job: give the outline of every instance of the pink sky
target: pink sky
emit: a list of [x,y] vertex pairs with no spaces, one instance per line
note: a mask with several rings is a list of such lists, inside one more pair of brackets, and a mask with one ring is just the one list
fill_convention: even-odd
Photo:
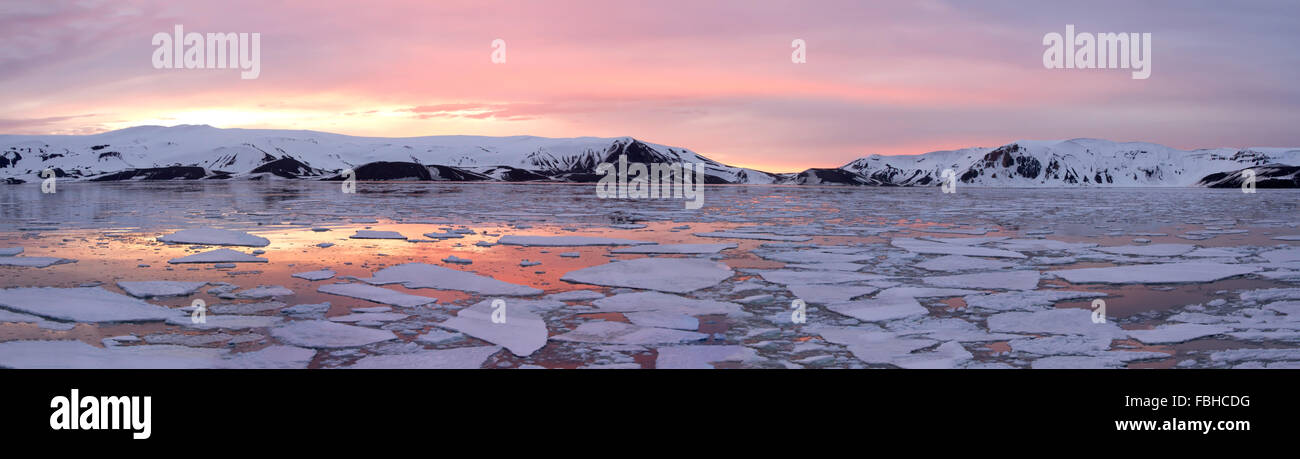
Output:
[[[971,146],[995,146],[1017,140],[1086,137],[1149,141],[1179,147],[1300,146],[1300,94],[1295,81],[1300,62],[1292,48],[1300,39],[1300,6],[1294,2],[1249,2],[1222,7],[1219,2],[1090,2],[1080,5],[1048,5],[1044,2],[693,1],[560,1],[278,2],[227,0],[211,2],[110,2],[18,1],[0,8],[0,134],[91,133],[143,124],[209,124],[219,127],[306,129],[370,136],[410,136],[448,134],[631,137],[691,149],[725,163],[778,171],[837,166],[868,154],[906,154]],[[1127,70],[1050,70],[1042,67],[1043,33],[1064,31],[1065,23],[1092,32],[1151,32],[1154,37],[1152,78],[1132,80]],[[237,70],[158,70],[151,65],[153,34],[171,31],[175,23],[192,32],[256,32],[261,34],[261,78],[241,81]],[[808,42],[807,64],[790,63],[792,39]],[[507,40],[507,63],[491,64],[492,40]]]

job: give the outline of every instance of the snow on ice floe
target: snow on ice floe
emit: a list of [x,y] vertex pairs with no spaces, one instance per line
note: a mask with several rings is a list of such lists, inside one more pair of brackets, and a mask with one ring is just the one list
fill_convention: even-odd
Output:
[[548,333],[545,323],[541,317],[514,301],[507,301],[504,311],[504,322],[498,324],[491,319],[494,311],[491,300],[484,300],[470,307],[458,311],[457,315],[439,324],[440,327],[449,329],[505,347],[512,353],[521,357],[531,355],[546,344]]
[[374,285],[384,285],[398,283],[407,288],[424,288],[465,291],[488,295],[525,296],[541,294],[541,290],[532,287],[510,283],[468,272],[439,266],[420,263],[408,263],[385,268],[375,272],[371,278],[358,280]]
[[43,268],[59,264],[63,264],[76,262],[76,260],[54,257],[28,257],[6,256],[0,258],[0,266],[26,267]]
[[292,274],[292,277],[300,278],[312,281],[326,280],[332,278],[337,274],[333,271],[328,269],[296,273]]
[[918,263],[913,266],[931,271],[957,272],[975,270],[996,270],[1014,266],[1014,264],[1005,262],[972,257],[961,255],[947,255]]
[[501,350],[501,346],[476,346],[459,348],[431,350],[399,354],[371,355],[362,358],[346,368],[359,369],[479,369],[493,355]]
[[267,259],[258,257],[230,249],[222,248],[178,258],[171,259],[167,263],[174,264],[197,263],[262,263],[267,262]]
[[17,255],[23,253],[24,249],[23,247],[0,247],[0,257],[8,257]]
[[614,238],[582,236],[534,236],[506,235],[499,238],[497,242],[504,245],[550,247],[600,246],[641,245],[656,244],[650,241]]
[[173,316],[177,313],[168,308],[151,304],[132,297],[111,292],[99,287],[73,288],[60,288],[38,287],[36,288],[16,288],[0,289],[0,307],[56,320],[79,322],[110,322],[161,321]]
[[676,295],[652,291],[624,293],[596,300],[592,304],[603,311],[614,312],[641,312],[654,311],[695,316],[699,315],[724,314],[733,316],[746,314],[739,304],[728,302],[688,298]]
[[811,304],[823,304],[848,302],[853,298],[874,293],[880,290],[874,287],[851,285],[829,285],[807,284],[789,284],[785,287],[797,298]]
[[708,338],[707,334],[689,331],[652,327],[645,327],[621,322],[599,321],[585,322],[569,332],[551,338],[558,341],[586,343],[617,344],[642,345],[679,343],[701,341]]
[[239,231],[210,228],[198,228],[194,229],[186,229],[164,236],[156,238],[162,242],[185,244],[218,245],[264,247],[271,243],[268,239]]
[[370,285],[354,283],[350,284],[336,284],[324,285],[318,288],[319,292],[348,297],[361,299],[377,303],[385,304],[402,307],[415,307],[434,303],[438,300],[434,298],[408,294]]
[[759,270],[754,272],[759,275],[766,281],[783,285],[800,284],[836,284],[887,279],[890,277],[875,274],[840,271],[800,271],[783,269],[781,270]]
[[811,240],[813,238],[806,236],[792,236],[769,234],[759,233],[727,232],[716,232],[694,233],[694,236],[700,237],[717,238],[725,238],[742,239],[775,241],[796,242],[802,242]]
[[1193,283],[1210,282],[1255,272],[1259,270],[1258,266],[1204,262],[1179,262],[1175,263],[1167,263],[1096,268],[1087,268],[1049,271],[1047,272],[1074,284],[1091,283],[1127,284],[1138,283]]
[[737,248],[737,244],[727,244],[666,244],[644,245],[628,247],[624,247],[611,250],[611,253],[615,253],[622,254],[626,253],[637,254],[715,254],[727,249]]
[[118,281],[117,286],[130,295],[139,298],[174,296],[187,296],[194,293],[207,284],[207,282],[163,281]]
[[347,325],[326,320],[302,320],[289,322],[271,329],[271,336],[282,342],[297,346],[316,349],[329,349],[358,347],[380,342],[396,339],[396,335],[390,331],[359,326]]
[[656,369],[710,369],[715,368],[713,364],[723,362],[745,362],[759,360],[759,356],[755,350],[740,345],[680,345],[678,346],[666,346],[657,348]]
[[1014,271],[1005,271],[925,277],[921,280],[925,283],[942,287],[963,288],[977,288],[1007,290],[1032,290],[1036,288],[1040,277],[1038,271],[1028,270],[1018,270]]
[[997,249],[955,244],[942,243],[912,238],[892,238],[891,245],[914,253],[950,255],[961,255],[977,257],[1012,258],[1028,258],[1023,254],[1008,250]]
[[892,364],[901,368],[910,369],[946,369],[957,368],[973,360],[974,356],[957,341],[949,341],[939,345],[934,351],[907,354],[894,358]]
[[1038,290],[1034,291],[996,293],[977,295],[968,295],[963,298],[968,307],[973,308],[1003,311],[1040,309],[1052,306],[1056,302],[1067,300],[1106,297],[1107,293],[1080,291],[1052,290]]
[[1300,241],[1300,235],[1284,235],[1280,236],[1276,236],[1271,239],[1277,240],[1288,241]]
[[642,258],[631,260],[613,262],[569,272],[560,279],[569,282],[606,286],[639,288],[677,293],[685,293],[714,286],[731,277],[733,272],[727,265],[714,261],[698,259],[666,258]]
[[352,239],[388,239],[405,240],[407,238],[398,232],[394,231],[361,230],[356,230],[355,234],[349,237]]
[[1190,253],[1196,249],[1196,245],[1186,244],[1174,244],[1158,244],[1134,245],[1107,247],[1097,247],[1093,249],[1101,252],[1120,255],[1147,256],[1166,257],[1178,256]]
[[849,303],[831,304],[826,307],[833,311],[866,322],[883,322],[927,314],[928,310],[920,304],[914,297],[888,297],[886,298],[860,300]]
[[876,298],[880,299],[894,297],[930,298],[939,297],[949,297],[969,295],[981,292],[975,290],[947,288],[913,287],[902,286],[886,288],[877,294]]
[[1165,344],[1178,343],[1231,332],[1232,328],[1224,326],[1199,324],[1169,324],[1146,330],[1129,330],[1129,336],[1145,344]]

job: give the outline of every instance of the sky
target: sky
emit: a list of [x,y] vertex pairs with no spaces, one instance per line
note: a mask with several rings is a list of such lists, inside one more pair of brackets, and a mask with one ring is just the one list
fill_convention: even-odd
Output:
[[[664,0],[544,1],[119,1],[7,0],[0,4],[0,134],[87,134],[139,125],[207,124],[225,128],[311,129],[352,135],[401,137],[445,134],[630,137],[690,149],[724,163],[778,172],[837,166],[870,154],[910,154],[975,146],[996,146],[1022,139],[1103,138],[1120,141],[1148,141],[1185,149],[1219,147],[1300,147],[1300,2],[1292,1],[871,1]],[[1068,23],[1081,32],[1152,33],[1151,78],[1133,80],[1128,69],[1048,69],[1043,63],[1045,33],[1064,33]],[[171,33],[178,23],[188,32],[260,33],[260,75],[242,80],[238,69],[157,69],[153,64],[155,33]],[[805,63],[791,62],[796,38],[806,43]],[[505,63],[491,62],[496,39],[505,41]]]

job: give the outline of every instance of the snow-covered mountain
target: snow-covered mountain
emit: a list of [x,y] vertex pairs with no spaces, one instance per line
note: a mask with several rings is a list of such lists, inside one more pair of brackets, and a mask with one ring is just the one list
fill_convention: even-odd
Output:
[[[716,183],[772,183],[780,177],[764,172],[724,165],[686,149],[639,141],[631,137],[609,138],[582,137],[576,138],[441,136],[398,138],[356,137],[322,132],[295,130],[225,129],[202,125],[184,125],[171,127],[143,126],[84,136],[44,135],[0,135],[0,179],[38,181],[41,171],[52,168],[59,176],[92,180],[300,177],[330,177],[345,169],[356,169],[360,179],[371,173],[375,179],[407,178],[440,180],[587,180],[600,162],[617,162],[619,155],[628,155],[628,161],[705,163],[707,180]],[[429,168],[430,174],[379,172],[382,162],[401,169],[412,163]],[[362,166],[374,164],[363,173]]]
[[359,137],[303,130],[220,129],[204,125],[184,125],[172,127],[144,126],[84,136],[33,135],[0,135],[0,179],[9,183],[39,182],[42,170],[51,169],[60,177],[93,181],[198,179],[256,179],[275,178],[340,179],[339,171],[352,168],[361,180],[548,181],[588,182],[596,180],[595,167],[602,162],[615,162],[623,154],[633,163],[705,163],[707,183],[899,186],[939,186],[944,169],[953,169],[962,184],[993,187],[1078,186],[1193,186],[1228,187],[1241,185],[1244,169],[1254,169],[1258,187],[1300,187],[1300,148],[1226,148],[1186,151],[1155,144],[1087,139],[1056,141],[1020,141],[994,148],[982,147],[899,156],[874,155],[858,159],[838,168],[816,168],[797,173],[777,174],[725,165],[683,148],[644,142],[630,137],[608,138],[584,137],[575,138],[444,136],[397,138]]
[[1248,168],[1257,168],[1257,184],[1267,188],[1275,172],[1285,175],[1285,171],[1272,166],[1300,166],[1300,148],[1223,148],[1186,151],[1152,143],[1130,142],[1121,143],[1097,139],[1074,139],[1061,141],[1020,141],[994,148],[973,148],[925,153],[920,155],[888,156],[873,155],[852,161],[841,168],[865,179],[869,184],[907,186],[940,184],[943,169],[953,169],[960,183],[979,186],[1027,187],[1040,186],[1103,186],[1126,187],[1161,186],[1214,186],[1219,184],[1217,180],[1205,180],[1215,174],[1232,174]]

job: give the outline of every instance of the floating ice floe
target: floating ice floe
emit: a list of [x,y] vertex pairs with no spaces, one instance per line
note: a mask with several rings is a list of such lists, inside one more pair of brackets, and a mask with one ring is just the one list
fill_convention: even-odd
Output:
[[1148,245],[1136,245],[1105,247],[1097,247],[1092,250],[1094,250],[1106,253],[1122,255],[1168,257],[1184,255],[1196,249],[1196,245],[1186,244],[1150,244]]
[[700,237],[717,238],[725,238],[774,241],[799,242],[809,241],[813,238],[806,236],[791,236],[760,233],[724,232],[716,232],[694,233],[694,236]]
[[318,292],[361,299],[373,302],[403,307],[415,307],[435,303],[436,298],[413,295],[364,284],[332,284],[319,287]]
[[743,362],[759,360],[760,358],[756,351],[747,347],[736,345],[681,345],[677,346],[666,346],[657,348],[656,369],[710,369],[715,368],[713,364],[724,362]]
[[634,312],[626,313],[625,315],[629,321],[636,325],[644,327],[651,327],[666,328],[684,330],[697,330],[699,327],[699,320],[690,315],[672,312],[658,311],[647,311],[643,312]]
[[709,335],[697,332],[653,327],[645,327],[621,322],[599,321],[585,322],[570,332],[551,338],[558,341],[590,343],[647,345],[654,344],[667,344],[700,341],[707,339]]
[[1008,258],[1028,258],[1023,254],[1013,251],[956,244],[942,243],[912,238],[892,238],[891,245],[914,253],[952,255],[959,255],[981,257]]
[[644,245],[628,247],[624,247],[611,250],[611,253],[654,254],[716,254],[723,250],[737,248],[737,244],[656,244],[654,245]]
[[817,334],[827,341],[844,346],[858,359],[869,364],[894,364],[898,359],[907,357],[913,351],[937,344],[934,340],[909,337],[904,337],[898,334],[864,327],[819,327],[809,331]]
[[603,311],[614,312],[641,312],[654,311],[666,313],[683,314],[693,316],[700,315],[723,314],[735,316],[746,314],[740,305],[735,303],[689,298],[658,292],[649,291],[620,294],[596,300],[592,304]]
[[1277,240],[1288,241],[1300,241],[1300,235],[1284,235],[1280,236],[1276,236],[1271,239]]
[[1028,270],[1014,270],[943,276],[936,276],[926,277],[921,280],[928,284],[944,287],[961,288],[978,288],[1004,290],[1032,290],[1036,288],[1040,277],[1038,271]]
[[552,300],[563,301],[582,301],[600,299],[606,297],[602,293],[591,290],[573,290],[549,295],[543,298]]
[[63,264],[76,262],[76,260],[54,257],[28,257],[6,256],[0,258],[0,266],[28,267],[43,268],[59,264]]
[[1031,363],[1031,368],[1036,369],[1096,369],[1120,367],[1131,361],[1153,359],[1169,358],[1169,354],[1155,352],[1133,351],[1109,351],[1089,356],[1050,356],[1037,359]]
[[472,260],[458,257],[454,255],[449,255],[445,258],[441,260],[446,263],[461,264],[472,264]]
[[541,317],[514,302],[507,301],[504,310],[504,321],[498,323],[493,321],[492,316],[496,309],[492,307],[493,300],[484,300],[468,308],[458,311],[457,315],[439,324],[441,327],[453,330],[505,347],[514,354],[521,357],[531,355],[546,344],[548,333],[545,323]]
[[797,298],[809,304],[823,304],[848,302],[853,298],[874,293],[880,290],[874,287],[851,285],[829,285],[807,284],[789,284],[785,287]]
[[302,320],[289,322],[271,329],[271,336],[281,341],[292,345],[316,349],[328,349],[358,347],[380,342],[396,339],[396,335],[390,331],[358,326],[347,325],[324,320]]
[[280,312],[291,316],[319,316],[322,318],[325,313],[330,309],[331,305],[328,301],[323,303],[313,304],[300,304],[286,308],[281,309]]
[[328,269],[296,273],[292,274],[292,277],[300,278],[312,281],[326,280],[334,277],[336,273],[334,271]]
[[650,241],[600,237],[578,236],[531,236],[508,235],[500,237],[497,242],[504,245],[527,246],[556,247],[591,246],[611,246],[656,244]]
[[195,322],[189,314],[170,317],[166,320],[168,324],[197,329],[224,329],[237,330],[272,327],[278,324],[284,319],[276,316],[234,315],[224,314],[207,314],[202,322]]
[[1070,335],[1086,335],[1119,339],[1128,336],[1126,332],[1110,321],[1095,324],[1092,320],[1092,311],[1078,308],[1063,308],[1029,312],[1006,312],[993,315],[987,319],[988,330],[997,332]]
[[1014,264],[1005,262],[972,257],[960,255],[947,255],[913,265],[916,267],[932,271],[956,272],[974,270],[996,270],[1014,266]]
[[198,228],[196,229],[185,229],[169,235],[159,237],[158,240],[162,242],[186,244],[217,245],[263,247],[269,245],[270,241],[264,237],[255,236],[245,232],[211,228]]
[[1224,326],[1197,324],[1169,324],[1146,330],[1132,330],[1128,332],[1131,337],[1145,344],[1164,344],[1179,343],[1192,340],[1231,332],[1233,328]]
[[733,272],[727,265],[714,261],[698,259],[664,258],[642,258],[604,264],[569,272],[560,279],[569,282],[606,286],[639,288],[677,293],[685,293],[716,285],[732,276]]
[[840,271],[800,271],[785,269],[781,270],[774,270],[754,271],[766,281],[783,285],[800,284],[836,284],[886,279],[890,277],[875,274]]
[[794,269],[824,271],[858,271],[869,266],[864,264],[840,262],[824,262],[820,263],[787,263],[785,266],[786,269]]
[[887,288],[878,293],[875,298],[881,299],[885,298],[896,297],[929,298],[962,296],[979,293],[982,293],[975,290],[948,288],[910,287],[893,287]]
[[259,286],[254,288],[248,289],[231,294],[229,295],[239,299],[261,299],[293,295],[294,291],[282,286]]
[[1047,272],[1074,284],[1089,283],[1127,284],[1138,283],[1193,283],[1210,282],[1255,272],[1259,270],[1258,266],[1247,265],[1199,262],[1158,263],[1157,264],[1059,270]]
[[406,319],[409,315],[400,313],[386,312],[360,312],[345,315],[327,318],[331,321],[345,323],[362,323],[373,322],[377,323],[382,322],[388,322]]
[[315,350],[295,346],[273,345],[259,350],[241,353],[227,354],[226,359],[218,366],[222,368],[278,369],[306,369],[316,354]]
[[402,354],[370,355],[360,359],[347,368],[360,369],[480,369],[485,361],[503,348],[499,346],[476,346],[470,347],[422,351]]
[[938,346],[934,351],[909,354],[897,357],[893,360],[892,364],[901,368],[910,369],[946,369],[957,368],[973,360],[974,356],[957,341],[948,341]]
[[267,262],[267,259],[257,257],[230,249],[222,248],[178,258],[171,259],[167,263],[174,264],[197,263],[262,263]]
[[1291,247],[1282,249],[1272,250],[1258,254],[1272,263],[1280,263],[1300,261],[1300,247]]
[[384,285],[398,283],[407,288],[424,288],[465,291],[488,295],[525,296],[541,294],[541,290],[532,287],[510,283],[464,271],[439,266],[420,263],[408,263],[385,268],[375,272],[371,278],[358,280],[374,285]]
[[143,345],[100,348],[75,340],[21,340],[0,343],[0,367],[11,368],[75,369],[179,369],[210,368],[218,366],[226,350],[222,349],[189,347],[176,345]]
[[445,239],[458,238],[462,238],[465,236],[462,234],[449,231],[445,232],[432,232],[422,234],[426,237],[433,239]]
[[[208,312],[215,314],[226,314],[241,315],[256,314],[268,311],[278,310],[286,306],[285,303],[277,301],[265,301],[267,302],[249,303],[224,303],[210,306],[207,308]],[[181,309],[193,312],[192,308],[187,307]]]
[[117,286],[130,295],[139,298],[174,296],[187,296],[194,293],[207,284],[207,282],[163,281],[118,281]]
[[1035,291],[996,293],[979,295],[970,295],[963,298],[968,307],[975,308],[1004,311],[1015,310],[1027,310],[1040,309],[1052,306],[1056,302],[1073,299],[1095,298],[1109,296],[1105,293],[1097,292],[1054,290],[1037,290]]
[[176,312],[168,308],[151,304],[131,297],[107,291],[99,287],[77,288],[60,288],[36,287],[0,289],[0,307],[56,320],[79,322],[110,322],[161,321],[174,316]]
[[861,300],[848,303],[832,304],[826,307],[833,311],[866,322],[883,322],[927,314],[928,310],[915,299],[910,297],[889,297],[885,298]]
[[404,240],[408,238],[395,231],[360,230],[357,230],[355,234],[349,237],[353,239],[393,239]]
[[0,257],[5,257],[14,256],[23,253],[24,249],[23,247],[0,247]]
[[1054,251],[1078,251],[1095,247],[1099,244],[1083,242],[1073,243],[1049,239],[1010,239],[994,243],[1006,250],[1019,251],[1035,252]]
[[[759,254],[764,259],[789,263],[852,263],[877,259],[877,255],[873,253],[841,253],[817,250],[802,250],[798,251],[785,251]],[[858,268],[867,267],[861,264]]]
[[1093,355],[1108,350],[1112,341],[1110,337],[1102,336],[1070,335],[1062,335],[1060,336],[1028,337],[1007,341],[1013,351],[1039,355]]

